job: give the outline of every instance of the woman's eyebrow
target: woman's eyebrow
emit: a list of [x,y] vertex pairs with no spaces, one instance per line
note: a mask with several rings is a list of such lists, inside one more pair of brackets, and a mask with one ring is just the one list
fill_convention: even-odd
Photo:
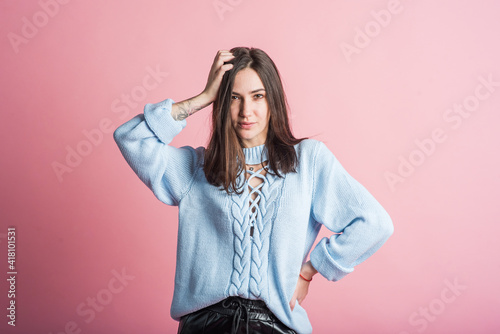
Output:
[[[261,88],[254,90],[249,93],[251,94],[261,91],[265,91],[265,89],[264,88]],[[241,96],[242,95],[238,93],[233,91],[232,94]]]

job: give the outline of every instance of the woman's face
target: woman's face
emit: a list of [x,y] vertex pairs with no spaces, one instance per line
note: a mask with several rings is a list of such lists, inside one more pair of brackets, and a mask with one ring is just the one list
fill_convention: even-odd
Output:
[[239,71],[235,77],[231,99],[231,104],[230,108],[232,124],[237,134],[245,147],[252,147],[264,144],[266,139],[270,114],[268,108],[266,93],[264,86],[259,76],[256,71],[250,68],[246,68]]

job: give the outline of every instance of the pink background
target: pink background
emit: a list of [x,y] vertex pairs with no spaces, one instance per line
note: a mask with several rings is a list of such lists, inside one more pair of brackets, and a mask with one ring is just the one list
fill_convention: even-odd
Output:
[[[1,161],[0,260],[3,277],[7,277],[7,226],[17,227],[16,328],[6,325],[7,287],[5,278],[0,285],[1,333],[175,333],[178,325],[169,316],[174,280],[177,210],[158,201],[125,162],[112,138],[113,129],[142,111],[145,104],[172,98],[177,102],[202,92],[216,50],[239,46],[261,47],[274,59],[282,75],[293,116],[292,123],[295,136],[307,136],[324,141],[348,171],[372,193],[392,216],[396,232],[378,252],[341,281],[333,283],[317,275],[304,304],[316,333],[500,333],[500,260],[499,223],[500,168],[499,164],[500,50],[498,42],[500,3],[496,1],[333,1],[206,0],[202,1],[66,1],[0,1],[1,11]],[[171,145],[207,145],[210,107],[189,118],[187,127]],[[471,111],[469,116],[461,116],[452,109],[463,104]],[[394,186],[387,181],[387,173],[404,174]],[[124,271],[130,277],[123,284],[116,280],[114,274]],[[54,171],[54,164],[68,168],[60,176]],[[478,78],[498,82],[486,88]],[[88,303],[94,298],[99,311],[94,311]],[[163,72],[154,81],[149,71]],[[357,49],[348,55],[341,48]],[[319,236],[330,235],[325,228]]]

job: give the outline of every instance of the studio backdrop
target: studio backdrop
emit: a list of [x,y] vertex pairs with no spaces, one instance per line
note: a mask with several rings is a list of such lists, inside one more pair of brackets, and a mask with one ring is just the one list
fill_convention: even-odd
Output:
[[[380,250],[340,281],[332,282],[317,274],[303,303],[315,333],[433,334],[500,333],[500,284],[499,200],[500,48],[498,41],[500,1],[419,0],[325,1],[204,0],[172,1],[87,1],[65,0],[0,1],[1,85],[0,261],[2,279],[0,285],[0,333],[96,333],[176,333],[178,323],[170,317],[175,272],[178,208],[161,203],[128,166],[112,137],[115,128],[144,111],[144,106],[170,98],[179,102],[202,92],[216,51],[237,46],[257,47],[267,52],[279,67],[290,108],[291,125],[295,136],[322,140],[346,169],[383,205],[394,222],[394,234]],[[186,127],[170,144],[174,146],[207,146],[211,124],[211,106],[188,118]],[[316,241],[332,232],[323,227]]]

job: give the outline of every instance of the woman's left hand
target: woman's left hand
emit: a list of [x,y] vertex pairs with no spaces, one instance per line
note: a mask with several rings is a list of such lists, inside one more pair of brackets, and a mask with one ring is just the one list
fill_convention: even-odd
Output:
[[[293,312],[296,300],[300,305],[305,298],[308,292],[309,286],[311,282],[306,280],[299,276],[299,277],[295,291],[290,302],[290,306]],[[312,265],[310,261],[308,261],[302,265],[300,273],[303,276],[308,279],[312,279],[312,277],[318,272]]]

